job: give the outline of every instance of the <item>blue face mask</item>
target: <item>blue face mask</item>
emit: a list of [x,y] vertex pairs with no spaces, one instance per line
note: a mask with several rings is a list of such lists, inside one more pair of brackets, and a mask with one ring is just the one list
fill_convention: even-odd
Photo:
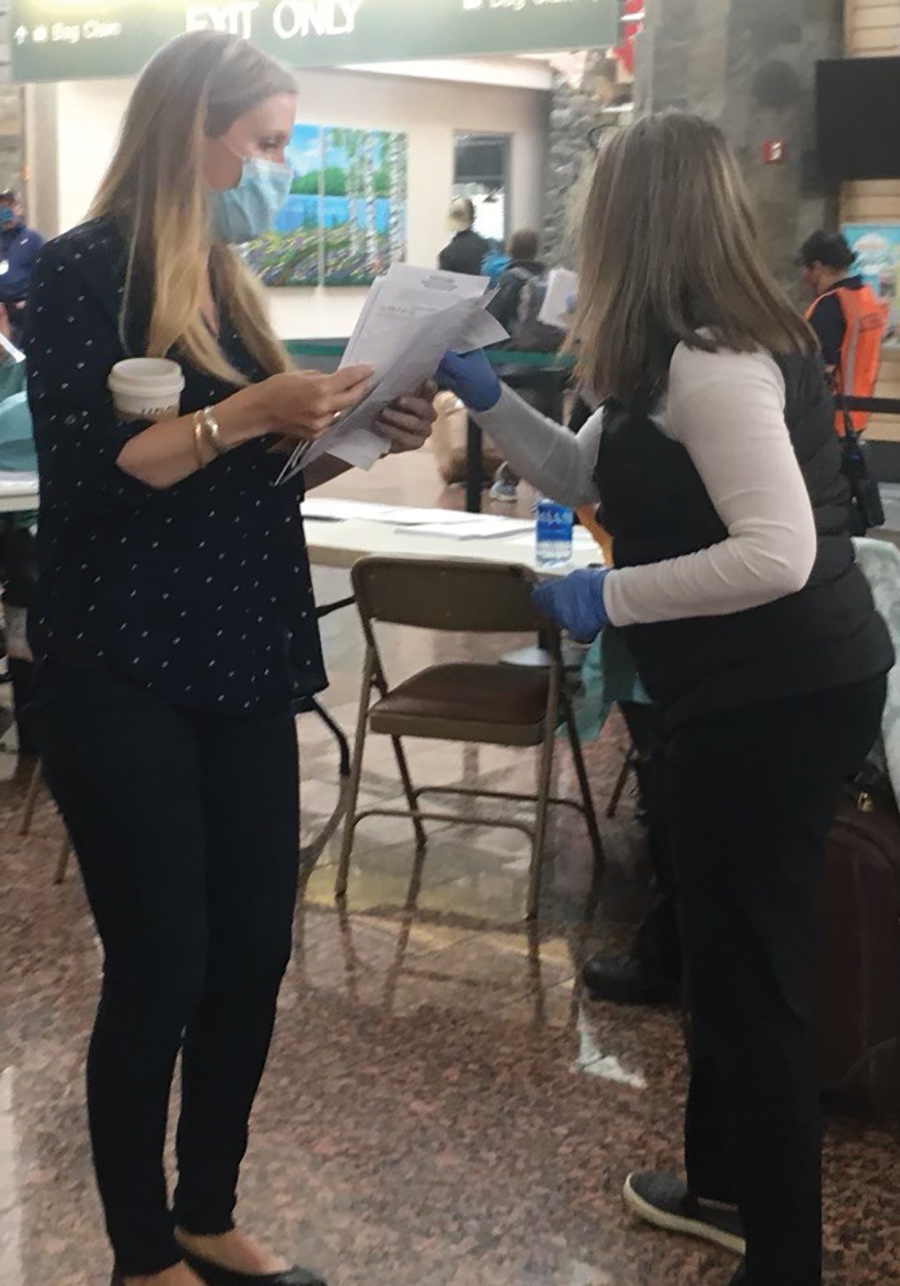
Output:
[[15,218],[13,210],[8,207],[0,207],[0,228],[7,228],[12,226]]
[[259,157],[244,158],[241,178],[236,188],[210,191],[210,203],[213,231],[217,239],[233,244],[241,244],[255,239],[271,228],[275,219],[287,200],[293,179],[293,169],[289,164],[276,162]]

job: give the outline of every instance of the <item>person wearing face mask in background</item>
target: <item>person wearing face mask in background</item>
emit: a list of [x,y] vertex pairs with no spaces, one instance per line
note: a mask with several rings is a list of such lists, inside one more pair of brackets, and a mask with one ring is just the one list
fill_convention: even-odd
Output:
[[[233,1214],[250,1113],[267,1057],[281,980],[290,954],[299,860],[298,767],[293,702],[323,689],[325,681],[300,505],[303,493],[348,467],[326,454],[299,480],[275,486],[285,459],[278,446],[316,438],[368,389],[369,368],[352,367],[331,375],[297,372],[268,322],[262,291],[231,245],[264,232],[287,194],[292,176],[284,157],[294,123],[297,88],[293,76],[245,40],[204,30],[184,35],[162,50],[143,72],[131,100],[119,145],[87,223],[46,246],[36,267],[27,354],[41,487],[40,582],[29,634],[39,673],[30,710],[46,778],[72,838],[104,952],[102,992],[88,1060],[88,1106],[94,1162],[115,1262],[114,1282],[150,1286],[315,1286],[315,1277],[276,1258],[235,1228]],[[179,417],[154,423],[121,419],[106,388],[110,369],[124,357],[147,355],[177,360],[186,378]],[[429,438],[434,411],[426,388],[386,409],[379,423],[388,450],[414,449]],[[173,1071],[181,1054],[181,1111],[177,1136],[178,1185],[170,1207],[163,1160]]]
[[17,346],[21,345],[25,312],[29,296],[36,258],[45,242],[39,233],[25,224],[21,204],[15,191],[7,189],[0,193],[0,302],[5,308],[10,324],[10,337]]

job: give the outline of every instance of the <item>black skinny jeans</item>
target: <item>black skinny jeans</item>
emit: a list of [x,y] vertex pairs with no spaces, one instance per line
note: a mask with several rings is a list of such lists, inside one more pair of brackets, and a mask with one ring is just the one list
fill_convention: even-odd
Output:
[[826,836],[833,823],[843,781],[857,770],[878,736],[885,696],[885,679],[700,717],[678,728],[670,742],[666,761],[669,817],[672,827],[692,1030],[692,1076],[686,1126],[688,1183],[694,1195],[738,1204],[747,1236],[746,1286],[820,1286],[822,1273],[821,1138],[816,1049],[810,1002],[816,900],[822,876]]
[[[248,1119],[267,1057],[280,983],[290,955],[298,870],[298,762],[295,723],[289,706],[236,718],[183,712],[105,672],[49,665],[41,676],[32,712],[47,781],[70,831],[104,950],[102,991],[88,1058],[88,1107],[95,1168],[117,1267],[123,1275],[150,1275],[180,1260],[175,1225],[195,1234],[218,1234],[231,1229],[239,1167],[246,1149]],[[171,1210],[162,1160],[170,1090],[178,1052],[182,1053],[182,1105],[177,1137],[179,1182]]]

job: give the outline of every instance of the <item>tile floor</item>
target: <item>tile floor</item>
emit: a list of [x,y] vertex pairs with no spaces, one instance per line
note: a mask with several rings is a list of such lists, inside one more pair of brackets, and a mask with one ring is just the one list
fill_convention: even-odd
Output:
[[[332,899],[336,852],[330,848],[308,878],[297,914],[297,948],[282,994],[276,1043],[257,1109],[240,1208],[244,1223],[341,1286],[725,1286],[735,1265],[729,1254],[666,1238],[635,1226],[620,1204],[620,1185],[630,1165],[677,1166],[686,1068],[677,1012],[631,1012],[585,1002],[574,979],[587,951],[627,942],[647,879],[641,832],[627,798],[619,818],[604,827],[610,863],[598,915],[582,923],[591,880],[589,850],[577,822],[557,817],[552,833],[542,917],[535,931],[521,923],[528,859],[523,836],[471,826],[435,828],[425,864],[417,864],[408,824],[374,819],[360,829],[347,907],[338,911]],[[17,834],[25,782],[7,753],[0,757],[0,1285],[7,1286],[106,1286],[108,1267],[85,1132],[81,1068],[97,986],[100,958],[76,875],[52,886],[60,824],[44,802],[27,840]],[[896,1141],[872,1127],[838,1121],[829,1126],[826,1150],[828,1286],[889,1286],[900,1281],[900,1150]],[[412,745],[414,774],[421,780],[530,787],[534,770],[526,755]],[[328,735],[313,716],[300,721],[306,830],[331,812],[336,761]],[[362,645],[353,616],[329,620],[324,634],[333,680],[328,706],[351,729]],[[624,752],[621,731],[613,726],[589,752],[597,801],[607,801]],[[392,756],[375,740],[365,780],[366,797],[387,801],[398,794]],[[412,670],[435,653],[431,641],[407,637],[392,649],[396,666]],[[406,469],[402,479],[405,498],[429,504],[438,492],[431,476]],[[316,573],[321,602],[339,596],[347,584],[342,572]],[[573,795],[570,759],[561,751],[558,787]],[[377,472],[357,494],[391,490]]]

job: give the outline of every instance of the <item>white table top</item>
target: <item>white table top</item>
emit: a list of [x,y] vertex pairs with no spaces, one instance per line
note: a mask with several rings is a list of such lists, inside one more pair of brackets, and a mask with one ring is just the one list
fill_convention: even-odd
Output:
[[[459,558],[479,562],[512,563],[536,570],[534,522],[491,515],[467,515],[440,509],[417,510],[404,507],[311,498],[304,505],[307,544],[311,561],[324,566],[349,568],[366,555],[427,558]],[[39,502],[36,477],[0,473],[0,513],[33,511]],[[540,569],[544,575],[563,575],[574,569],[602,563],[602,553],[584,529],[575,529],[572,561],[561,568]]]
[[32,474],[0,472],[0,513],[25,512],[36,510],[38,503],[38,483],[37,476]]
[[[534,522],[484,514],[472,530],[490,530],[490,536],[462,536],[472,517],[445,510],[402,510],[398,507],[324,500],[310,498],[304,505],[307,544],[311,562],[325,566],[349,568],[366,555],[426,558],[459,558],[479,562],[512,563],[536,570]],[[583,529],[576,527],[572,561],[561,568],[541,569],[542,574],[562,575],[579,568],[603,563],[601,550]],[[420,525],[408,525],[413,519],[420,520]]]

